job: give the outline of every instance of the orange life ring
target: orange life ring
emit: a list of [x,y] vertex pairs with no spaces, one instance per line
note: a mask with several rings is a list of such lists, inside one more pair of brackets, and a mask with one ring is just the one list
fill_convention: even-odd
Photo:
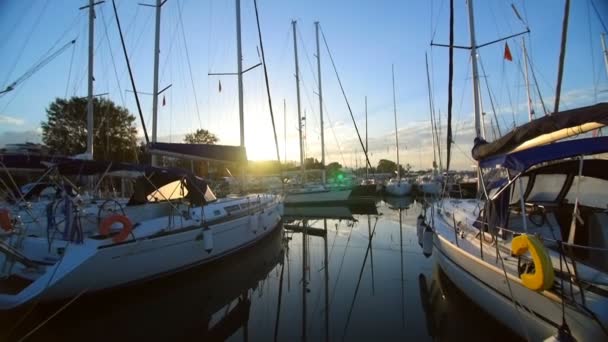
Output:
[[13,227],[13,225],[10,216],[10,212],[9,210],[5,208],[1,208],[0,211],[0,228],[5,231],[8,232],[12,231]]
[[113,215],[105,218],[101,221],[99,229],[100,234],[105,235],[109,235],[111,226],[115,223],[121,223],[123,227],[119,233],[113,237],[113,242],[118,243],[124,241],[129,235],[133,229],[133,225],[129,218],[125,216],[121,215]]

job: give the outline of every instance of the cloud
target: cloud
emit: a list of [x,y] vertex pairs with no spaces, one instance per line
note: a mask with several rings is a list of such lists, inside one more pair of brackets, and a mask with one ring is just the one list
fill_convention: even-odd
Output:
[[10,116],[2,115],[0,115],[0,124],[5,125],[23,125],[25,121],[22,119]]
[[3,146],[7,144],[12,144],[29,142],[36,143],[41,143],[42,139],[41,132],[38,130],[28,130],[26,131],[7,131],[0,133],[0,146]]

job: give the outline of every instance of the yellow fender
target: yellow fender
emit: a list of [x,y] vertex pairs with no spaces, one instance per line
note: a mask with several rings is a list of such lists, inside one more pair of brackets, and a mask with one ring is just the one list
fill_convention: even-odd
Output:
[[515,255],[520,256],[529,251],[532,257],[535,269],[534,273],[524,273],[519,276],[525,286],[530,289],[536,291],[541,291],[546,290],[552,287],[554,280],[554,271],[551,260],[545,248],[540,240],[536,236],[524,234],[513,238],[511,246],[511,252]]

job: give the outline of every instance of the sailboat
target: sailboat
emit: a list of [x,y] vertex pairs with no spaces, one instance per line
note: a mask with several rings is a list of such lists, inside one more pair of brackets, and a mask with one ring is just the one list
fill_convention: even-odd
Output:
[[398,196],[403,196],[411,194],[412,185],[406,178],[401,178],[401,174],[400,170],[401,166],[399,160],[399,149],[398,134],[397,119],[396,100],[395,89],[394,70],[394,66],[392,66],[392,75],[393,97],[394,111],[395,133],[396,146],[397,168],[397,177],[389,180],[385,186],[385,190],[389,195]]
[[[262,194],[216,199],[206,181],[185,170],[133,164],[76,159],[47,164],[42,177],[62,191],[52,198],[42,213],[32,211],[22,196],[16,197],[16,203],[0,211],[3,233],[0,243],[0,309],[6,310],[37,300],[51,300],[71,298],[84,294],[143,282],[177,272],[227,256],[255,243],[276,229],[281,218],[283,205],[279,196]],[[172,155],[238,162],[246,161],[245,146],[170,144],[154,142],[150,144],[150,151]],[[94,194],[113,177],[130,178],[135,189],[126,202],[114,197],[99,198]],[[98,177],[90,198],[81,197],[73,180]],[[33,161],[29,157],[2,155],[3,164],[16,167],[29,165]],[[237,28],[240,28],[240,6],[237,0]],[[27,213],[28,221],[22,219],[21,213]],[[156,11],[160,11],[161,2],[157,1]],[[91,13],[90,26],[94,17]]]
[[294,19],[292,23],[294,46],[295,70],[297,101],[297,105],[299,134],[300,150],[301,184],[286,190],[287,192],[284,201],[285,205],[323,205],[329,203],[345,203],[349,202],[351,195],[351,189],[339,187],[332,187],[326,184],[325,163],[325,150],[323,120],[323,109],[320,55],[319,34],[319,23],[315,22],[316,34],[317,62],[318,80],[318,89],[321,127],[322,174],[322,184],[308,184],[304,183],[305,176],[304,153],[302,130],[302,124],[303,120],[301,114],[299,76],[299,68],[297,46],[296,27],[297,23]]
[[595,341],[608,339],[608,267],[608,215],[606,211],[608,196],[608,178],[603,170],[608,166],[608,161],[597,157],[608,152],[608,137],[580,137],[580,135],[608,125],[608,102],[554,113],[534,120],[517,128],[493,142],[487,143],[480,134],[480,113],[477,84],[475,36],[472,0],[468,5],[471,38],[477,138],[472,153],[477,162],[480,184],[485,200],[443,199],[424,209],[417,222],[417,234],[425,255],[434,255],[439,265],[452,282],[479,306],[521,337],[534,341],[555,338],[562,340]]

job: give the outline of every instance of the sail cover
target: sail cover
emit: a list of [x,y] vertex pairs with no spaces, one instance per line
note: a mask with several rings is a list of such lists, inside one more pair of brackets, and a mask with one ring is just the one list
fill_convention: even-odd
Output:
[[246,151],[244,147],[237,146],[202,144],[165,143],[157,143],[159,142],[149,144],[149,153],[172,157],[199,160],[204,160],[230,162],[242,162],[247,161]]
[[506,154],[499,155],[495,155],[479,161],[480,168],[492,168],[501,167],[516,171],[522,172],[535,165],[545,162],[575,157],[583,155],[593,155],[608,152],[608,137],[598,137],[594,138],[590,138],[564,141]]
[[534,120],[519,127],[493,142],[478,141],[473,148],[472,155],[474,159],[479,161],[489,157],[544,144],[568,137],[583,133],[589,130],[594,129],[608,125],[608,103],[601,103],[594,105],[560,112]]

